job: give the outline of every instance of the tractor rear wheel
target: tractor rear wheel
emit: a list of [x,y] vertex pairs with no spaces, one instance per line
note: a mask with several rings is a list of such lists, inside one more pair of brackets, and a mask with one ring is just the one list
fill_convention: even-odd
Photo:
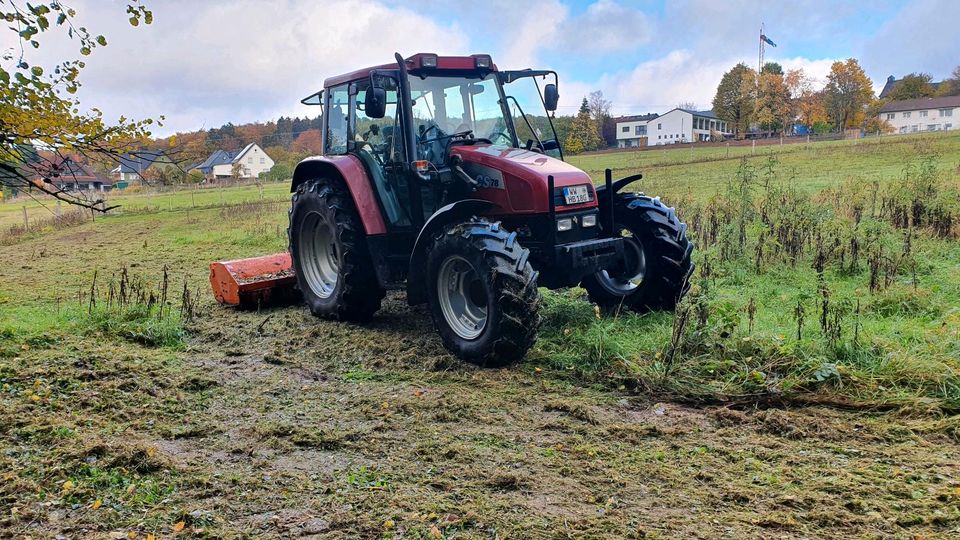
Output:
[[535,341],[540,319],[539,311],[540,297],[537,287],[537,274],[527,261],[529,250],[522,248],[516,240],[516,234],[504,231],[499,224],[473,218],[467,222],[447,225],[435,238],[427,257],[427,289],[430,312],[445,347],[460,358],[485,367],[503,366],[522,358]]
[[625,264],[621,268],[602,270],[584,279],[582,285],[588,291],[591,301],[606,309],[617,309],[621,306],[640,312],[663,310],[672,310],[689,289],[694,266],[691,259],[693,244],[686,236],[687,226],[678,219],[674,209],[666,206],[658,198],[653,198],[640,194],[630,193],[617,195],[614,212],[615,226],[614,236],[622,236],[625,241]]
[[378,283],[367,247],[364,230],[349,193],[337,183],[326,179],[315,179],[301,183],[293,196],[289,216],[288,240],[299,290],[314,316],[358,322],[367,322],[379,308],[385,292]]

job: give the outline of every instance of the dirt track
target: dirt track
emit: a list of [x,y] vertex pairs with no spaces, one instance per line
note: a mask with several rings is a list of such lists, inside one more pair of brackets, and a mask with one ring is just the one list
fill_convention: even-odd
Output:
[[[282,536],[377,537],[386,532],[414,538],[439,533],[447,537],[548,538],[585,537],[902,537],[957,533],[956,503],[960,496],[960,445],[925,419],[864,415],[819,408],[742,412],[721,408],[693,409],[582,386],[560,375],[539,373],[533,369],[479,370],[455,361],[440,349],[426,315],[393,298],[369,328],[313,320],[302,308],[288,308],[260,314],[216,310],[195,337],[185,359],[208,375],[210,399],[181,437],[154,442],[176,467],[208,476],[219,489],[196,501],[196,510],[210,516],[214,529]],[[255,330],[268,317],[261,336]]]

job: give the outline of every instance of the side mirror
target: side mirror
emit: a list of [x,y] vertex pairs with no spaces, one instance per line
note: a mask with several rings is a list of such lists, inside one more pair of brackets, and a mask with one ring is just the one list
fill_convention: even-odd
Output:
[[548,111],[555,111],[558,105],[559,95],[556,84],[547,84],[544,88],[544,99],[545,109]]
[[386,90],[382,87],[371,85],[365,92],[364,104],[365,108],[364,112],[367,117],[377,119],[384,117],[386,108]]

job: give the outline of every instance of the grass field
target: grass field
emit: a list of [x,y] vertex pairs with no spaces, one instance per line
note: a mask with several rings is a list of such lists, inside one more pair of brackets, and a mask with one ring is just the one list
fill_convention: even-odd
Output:
[[[113,197],[121,211],[70,226],[31,231],[0,243],[0,476],[0,536],[157,537],[494,538],[953,537],[960,534],[960,332],[960,199],[960,135],[937,135],[764,147],[743,161],[744,148],[679,150],[585,155],[570,160],[599,179],[605,167],[646,174],[639,188],[675,204],[698,242],[694,292],[675,314],[598,316],[579,289],[548,293],[539,343],[522,364],[503,370],[478,370],[445,354],[423,308],[409,308],[401,295],[391,294],[372,324],[365,327],[315,320],[300,306],[241,312],[216,307],[206,284],[207,262],[284,250],[288,187],[215,189]],[[23,219],[21,202],[0,204],[0,232]]]

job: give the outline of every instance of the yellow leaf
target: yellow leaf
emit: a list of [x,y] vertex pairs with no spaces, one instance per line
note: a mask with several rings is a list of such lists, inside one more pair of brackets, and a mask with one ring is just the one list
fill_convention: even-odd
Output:
[[137,534],[135,531],[129,531],[126,536],[132,540],[136,538]]
[[62,484],[62,489],[65,494],[74,488],[74,484],[72,481],[68,480]]
[[437,526],[433,526],[430,530],[430,534],[429,532],[431,538],[442,538],[442,534],[438,527]]
[[148,457],[152,457],[151,458],[155,456],[157,452],[157,448],[151,446],[146,449],[146,453]]
[[32,394],[30,397],[31,400],[35,402],[40,400],[40,397],[36,394]]
[[385,401],[381,404],[381,408],[385,410],[389,408],[389,403],[386,401]]
[[134,484],[130,484],[126,490],[127,495],[128,494],[132,494],[135,491],[136,487],[136,485]]
[[94,511],[98,509],[102,506],[102,502],[100,499],[96,499],[93,503],[91,507]]
[[150,533],[148,533],[146,537],[146,540],[156,540],[154,534]]
[[388,530],[392,529],[395,525],[395,523],[392,519],[388,519],[383,522],[383,528],[387,530]]
[[185,526],[185,521],[181,521],[176,523],[173,527],[173,531],[175,532],[179,532],[183,530]]

